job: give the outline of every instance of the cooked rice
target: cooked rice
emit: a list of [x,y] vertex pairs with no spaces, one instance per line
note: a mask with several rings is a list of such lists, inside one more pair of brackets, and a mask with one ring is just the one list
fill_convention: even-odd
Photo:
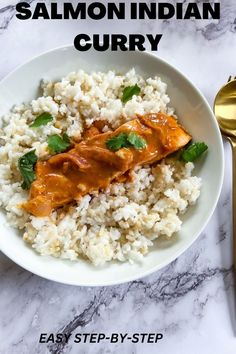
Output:
[[[168,86],[157,77],[146,79],[138,76],[133,68],[123,76],[111,71],[106,73],[96,72],[88,74],[81,70],[76,73],[72,73],[58,82],[42,82],[43,95],[30,103],[17,106],[2,119],[3,125],[0,131],[0,204],[5,210],[9,224],[24,231],[23,239],[42,255],[48,255],[75,260],[86,258],[96,265],[100,265],[112,260],[131,261],[141,260],[153,244],[153,241],[161,235],[170,237],[181,229],[180,214],[185,212],[188,206],[195,203],[200,194],[201,178],[192,175],[194,164],[181,162],[174,159],[165,159],[155,167],[138,167],[133,172],[133,183],[114,183],[107,190],[85,196],[75,205],[71,206],[65,210],[59,209],[50,216],[41,218],[32,216],[18,206],[28,198],[28,192],[21,189],[22,180],[17,167],[19,157],[34,148],[39,158],[46,158],[49,154],[46,141],[48,135],[67,133],[70,137],[79,138],[84,128],[92,125],[95,120],[104,119],[109,123],[103,130],[114,129],[137,115],[152,112],[165,112],[172,115],[174,110],[168,107],[169,98],[166,92]],[[54,118],[53,122],[33,130],[29,125],[42,112],[50,112]],[[132,97],[125,105],[121,100],[124,87],[137,84],[141,87],[141,95]]]

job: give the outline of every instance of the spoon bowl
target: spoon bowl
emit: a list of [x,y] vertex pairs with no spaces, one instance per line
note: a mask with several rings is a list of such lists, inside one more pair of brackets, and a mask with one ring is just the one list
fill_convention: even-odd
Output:
[[231,80],[227,84],[223,86],[216,96],[214,104],[214,109],[217,120],[221,130],[223,134],[227,137],[231,136],[236,138],[236,80]]

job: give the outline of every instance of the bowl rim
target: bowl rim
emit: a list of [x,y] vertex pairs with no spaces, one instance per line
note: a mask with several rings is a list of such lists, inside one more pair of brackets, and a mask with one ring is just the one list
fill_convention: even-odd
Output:
[[[201,91],[195,86],[187,76],[166,61],[166,60],[159,57],[153,53],[148,51],[141,52],[135,51],[146,57],[152,58],[160,62],[186,80],[186,81],[191,87],[198,94],[208,110],[214,125],[220,142],[219,147],[220,153],[218,157],[221,168],[218,172],[220,172],[218,189],[215,195],[215,199],[210,211],[209,210],[208,216],[197,232],[194,233],[190,242],[168,258],[157,265],[147,270],[134,275],[130,275],[125,277],[121,280],[106,281],[98,284],[93,282],[80,282],[68,280],[61,280],[54,276],[45,274],[39,270],[30,268],[28,265],[25,265],[23,260],[19,261],[16,256],[14,256],[5,250],[3,251],[0,245],[0,252],[1,252],[19,266],[24,269],[42,278],[59,283],[68,285],[89,287],[112,286],[122,284],[140,279],[160,270],[178,258],[183,253],[188,250],[197,239],[208,224],[216,208],[221,192],[223,184],[225,166],[223,142],[221,133],[214,114],[213,110]],[[5,81],[6,81],[20,69],[26,66],[32,62],[44,56],[57,51],[74,49],[73,45],[69,44],[52,48],[32,57],[26,61],[20,64],[0,80],[0,85],[3,85]]]

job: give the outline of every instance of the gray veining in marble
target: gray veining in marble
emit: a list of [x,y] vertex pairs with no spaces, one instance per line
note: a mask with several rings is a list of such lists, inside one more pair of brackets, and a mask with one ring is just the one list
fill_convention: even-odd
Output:
[[[176,354],[232,354],[236,352],[236,345],[233,298],[231,220],[231,159],[230,148],[225,141],[225,150],[226,170],[223,188],[217,208],[210,222],[200,237],[186,252],[170,265],[150,276],[127,284],[112,287],[88,288],[66,286],[42,279],[22,269],[0,253],[0,354],[63,353],[155,353],[168,354],[172,352]],[[167,60],[185,73],[200,89],[211,104],[218,89],[226,80],[230,74],[236,74],[235,60],[236,54],[236,4],[234,0],[221,0],[221,21],[179,21],[175,20],[161,21],[132,21],[112,21],[112,33],[163,33],[163,37],[157,54]],[[0,67],[0,77],[4,76],[11,70],[31,57],[51,48],[72,42],[77,33],[110,33],[110,22],[106,20],[100,22],[99,27],[95,21],[20,21],[15,18],[15,1],[0,0],[0,42],[1,46]],[[39,336],[41,332],[66,333],[111,332],[162,332],[164,336],[163,340],[156,344],[76,344],[72,342],[60,344],[39,344]]]

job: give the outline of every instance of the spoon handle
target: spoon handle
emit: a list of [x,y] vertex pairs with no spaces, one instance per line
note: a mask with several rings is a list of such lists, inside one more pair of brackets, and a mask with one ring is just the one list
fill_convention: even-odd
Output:
[[233,221],[233,260],[234,276],[235,282],[236,280],[236,139],[230,137],[229,141],[230,140],[232,148],[232,168],[233,176],[232,180],[233,188],[233,197],[232,195],[233,201],[232,215]]

